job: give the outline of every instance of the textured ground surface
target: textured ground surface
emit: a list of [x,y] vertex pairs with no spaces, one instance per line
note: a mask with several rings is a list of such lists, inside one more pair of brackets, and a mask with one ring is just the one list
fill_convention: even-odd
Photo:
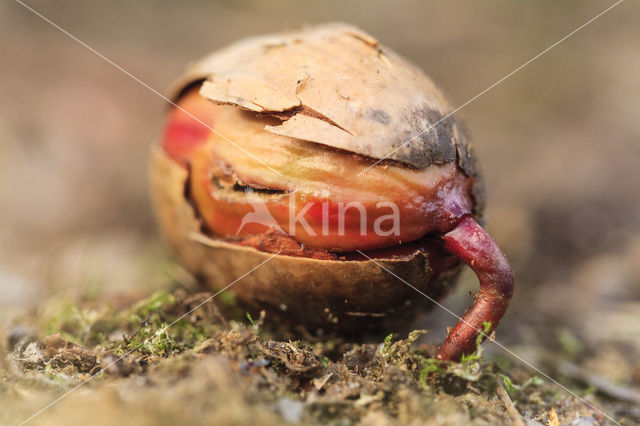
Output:
[[[2,424],[16,424],[91,377],[87,383],[32,420],[34,424],[84,424],[89,417],[95,424],[138,423],[143,424],[280,423],[383,424],[510,424],[527,418],[530,424],[565,424],[578,419],[584,424],[597,424],[605,419],[600,413],[555,386],[513,364],[505,357],[483,357],[483,352],[466,358],[461,364],[442,365],[429,358],[435,347],[417,341],[426,331],[417,329],[406,336],[390,336],[378,343],[356,344],[330,337],[287,340],[286,330],[269,329],[264,318],[243,317],[228,293],[193,310],[211,295],[178,289],[170,293],[158,292],[144,300],[85,300],[77,304],[63,303],[20,319],[5,338],[11,352],[3,361],[0,411]],[[579,361],[583,348],[574,335],[560,337],[560,357],[546,363],[581,395],[620,420],[639,421],[637,407],[619,402],[622,397],[640,397],[631,390],[613,384],[591,383],[578,374],[594,371]],[[608,362],[597,357],[588,357],[590,362]]]

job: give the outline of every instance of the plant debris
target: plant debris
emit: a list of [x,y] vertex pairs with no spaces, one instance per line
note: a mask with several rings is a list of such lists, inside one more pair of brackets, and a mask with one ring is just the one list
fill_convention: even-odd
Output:
[[[354,424],[358,423],[521,424],[566,424],[577,419],[593,419],[594,424],[604,424],[602,416],[586,404],[561,392],[556,386],[498,359],[486,359],[481,349],[457,363],[447,363],[430,358],[436,348],[419,341],[427,330],[414,330],[405,337],[389,335],[378,344],[352,342],[339,337],[294,340],[286,331],[270,325],[264,313],[256,320],[241,310],[228,295],[199,305],[210,297],[209,293],[190,294],[180,288],[172,292],[160,292],[123,308],[88,302],[64,305],[42,324],[16,324],[22,332],[6,334],[13,345],[7,368],[3,367],[2,406],[24,402],[26,389],[34,386],[51,399],[88,379],[84,389],[94,394],[93,399],[79,391],[60,404],[70,404],[77,398],[85,402],[86,416],[99,405],[109,409],[114,421],[134,409],[141,418],[168,424],[175,421],[204,424],[214,419],[231,422],[300,423]],[[60,414],[56,409],[42,413],[43,420],[54,423]],[[12,410],[26,417],[29,411]],[[64,417],[66,424],[74,424],[73,419]],[[595,403],[593,392],[586,398]],[[32,335],[26,330],[42,330]],[[114,391],[119,397],[107,396]]]

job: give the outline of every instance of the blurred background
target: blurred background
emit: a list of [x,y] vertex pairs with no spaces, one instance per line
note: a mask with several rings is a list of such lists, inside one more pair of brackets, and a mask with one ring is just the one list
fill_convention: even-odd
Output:
[[[484,171],[489,192],[487,217],[489,229],[514,264],[517,280],[516,296],[497,337],[525,354],[538,344],[553,347],[565,332],[602,355],[593,362],[608,366],[608,377],[640,375],[640,267],[640,194],[637,175],[640,157],[640,28],[637,24],[640,2],[625,2],[460,111],[469,128]],[[158,97],[12,0],[0,2],[0,307],[0,313],[24,308],[53,295],[73,295],[95,292],[147,292],[169,280],[161,265],[170,260],[155,230],[147,193],[147,159],[149,144],[160,135],[166,104]],[[612,2],[582,0],[521,2],[322,1],[123,1],[98,2],[31,0],[29,5],[157,90],[164,91],[188,62],[242,37],[336,20],[354,23],[418,65],[442,87],[454,105],[460,105],[608,7]],[[456,294],[447,298],[444,304],[462,314],[476,285],[472,274],[465,274]],[[452,319],[436,311],[417,325],[434,330],[431,339],[438,342]]]

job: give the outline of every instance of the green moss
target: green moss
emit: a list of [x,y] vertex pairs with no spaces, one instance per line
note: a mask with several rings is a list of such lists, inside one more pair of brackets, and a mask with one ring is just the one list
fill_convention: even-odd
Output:
[[90,344],[94,345],[102,343],[105,338],[104,334],[99,327],[95,327],[97,319],[102,315],[97,310],[84,309],[73,303],[67,302],[59,310],[56,315],[47,322],[44,328],[44,335],[50,335],[59,333],[63,339],[77,344],[81,344],[85,345]]
[[149,297],[137,303],[133,309],[133,313],[139,317],[144,318],[159,310],[175,304],[176,300],[175,296],[164,291],[160,291],[153,294]]
[[580,339],[573,334],[570,330],[566,328],[561,328],[558,332],[556,337],[561,347],[566,354],[574,358],[584,351],[584,346]]
[[236,298],[234,294],[228,291],[222,291],[217,297],[217,298],[222,304],[230,306],[235,306],[237,305]]
[[250,323],[252,327],[255,326],[254,320],[253,319],[250,313],[251,312],[246,312],[246,317]]
[[136,351],[144,355],[165,356],[177,347],[174,340],[168,332],[168,324],[162,323],[159,328],[151,326],[142,327],[136,335],[127,341],[127,343],[120,348],[120,352],[125,353]]
[[[197,372],[187,373],[193,364],[205,357],[229,362],[223,373],[211,377],[234,377],[235,372],[248,382],[252,400],[274,405],[280,397],[303,401],[311,388],[315,394],[316,402],[305,403],[305,411],[312,421],[344,421],[359,423],[373,406],[384,414],[384,419],[402,421],[403,410],[411,416],[428,422],[430,413],[451,417],[453,423],[482,418],[492,423],[504,422],[503,411],[495,406],[496,386],[504,386],[517,405],[533,412],[543,410],[561,400],[564,395],[556,388],[521,370],[506,358],[484,359],[482,344],[483,336],[478,336],[476,352],[463,357],[460,363],[443,362],[430,357],[431,347],[418,343],[425,330],[413,330],[404,339],[390,333],[378,346],[350,342],[335,336],[322,339],[289,340],[290,334],[281,334],[280,328],[267,325],[263,327],[264,313],[258,319],[236,307],[230,307],[235,314],[225,321],[212,301],[199,306],[210,294],[193,295],[179,290],[173,293],[157,292],[129,307],[114,309],[102,302],[100,310],[86,308],[79,304],[65,303],[47,323],[46,334],[61,333],[62,338],[90,348],[94,353],[120,356],[128,354],[123,363],[123,375],[147,375],[159,382],[170,376],[175,383],[200,377]],[[69,376],[46,366],[40,366],[41,372],[51,383],[63,383]],[[117,373],[111,370],[101,375],[117,381]],[[490,333],[491,323],[484,323],[484,333]],[[192,378],[184,379],[182,374],[192,374]],[[462,411],[467,417],[459,417]]]

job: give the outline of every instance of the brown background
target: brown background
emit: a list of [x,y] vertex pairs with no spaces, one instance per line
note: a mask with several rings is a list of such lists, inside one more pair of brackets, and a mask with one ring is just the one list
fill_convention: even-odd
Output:
[[[467,123],[484,168],[489,191],[488,226],[516,267],[517,295],[498,336],[514,346],[546,341],[564,326],[595,346],[611,343],[628,357],[640,352],[640,195],[637,176],[640,157],[640,50],[639,3],[624,3],[460,111]],[[32,304],[49,295],[131,290],[143,293],[168,281],[163,269],[167,256],[159,243],[149,207],[146,176],[148,145],[160,134],[165,103],[161,99],[13,1],[0,2],[0,311]],[[612,4],[598,1],[476,2],[363,1],[285,2],[233,1],[133,1],[87,2],[82,1],[30,1],[31,6],[151,86],[162,92],[189,61],[244,36],[336,20],[354,23],[422,67],[446,92],[454,105],[460,105]],[[474,278],[467,273],[457,295],[444,302],[461,313],[469,303]],[[432,314],[423,325],[437,331],[432,338],[437,340],[451,319],[441,312]]]

